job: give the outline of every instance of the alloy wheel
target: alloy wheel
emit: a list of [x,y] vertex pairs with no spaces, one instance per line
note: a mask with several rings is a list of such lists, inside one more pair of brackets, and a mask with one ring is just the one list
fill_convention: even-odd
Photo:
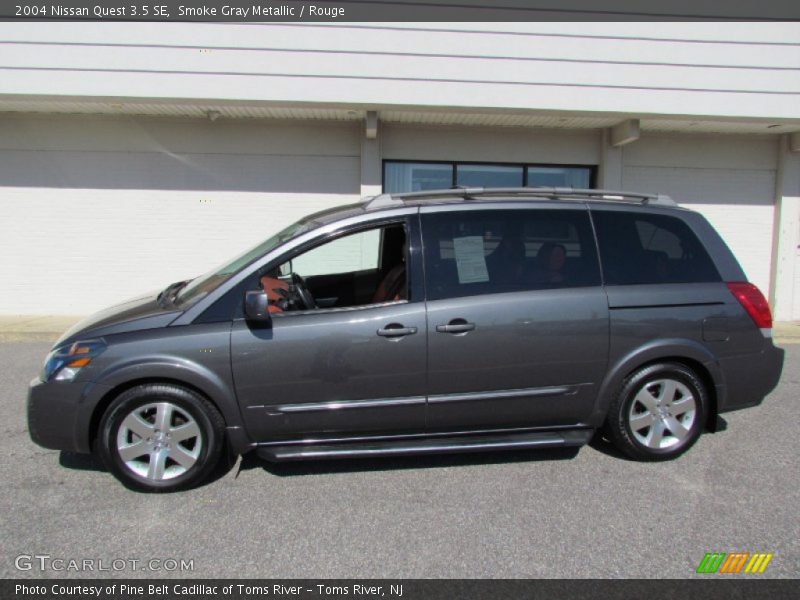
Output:
[[137,407],[127,414],[121,422],[116,437],[116,451],[125,466],[136,475],[155,481],[169,480],[184,474],[196,464],[203,448],[203,434],[196,420],[184,409],[170,402],[154,402]]
[[647,381],[636,394],[628,412],[628,424],[633,437],[646,448],[660,450],[678,447],[688,440],[697,415],[697,401],[689,387],[677,379],[666,378]]

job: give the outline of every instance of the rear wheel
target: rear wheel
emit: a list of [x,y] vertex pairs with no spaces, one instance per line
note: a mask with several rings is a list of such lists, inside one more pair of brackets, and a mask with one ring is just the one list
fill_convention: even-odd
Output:
[[708,403],[707,392],[703,383],[694,371],[681,363],[659,363],[642,368],[628,377],[610,407],[606,423],[606,430],[615,446],[630,457],[639,460],[667,460],[679,456],[691,447],[699,438],[705,422]]
[[161,384],[146,384],[126,390],[109,407],[100,424],[98,446],[100,455],[113,474],[128,487],[144,491],[165,492],[188,488],[198,484],[208,477],[220,460],[224,439],[224,420],[216,407],[197,393],[178,386]]

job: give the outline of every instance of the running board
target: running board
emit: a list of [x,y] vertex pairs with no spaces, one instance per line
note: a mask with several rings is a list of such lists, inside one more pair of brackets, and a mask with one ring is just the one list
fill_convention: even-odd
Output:
[[594,432],[591,428],[553,432],[535,432],[500,435],[499,434],[467,435],[431,438],[329,443],[298,444],[279,446],[262,446],[255,449],[260,458],[274,462],[365,457],[492,451],[581,446],[589,442]]

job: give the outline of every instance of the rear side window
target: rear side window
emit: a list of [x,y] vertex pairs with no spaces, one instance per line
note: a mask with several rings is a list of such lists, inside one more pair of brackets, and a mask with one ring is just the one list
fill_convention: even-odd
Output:
[[496,210],[431,213],[423,215],[423,230],[427,297],[431,300],[481,294],[600,285],[599,269],[589,215],[587,211],[538,209],[534,210]]
[[679,218],[661,215],[631,213],[611,211],[593,211],[592,215],[596,228],[605,283],[609,285],[716,282],[721,281],[721,277],[704,247],[692,230]]

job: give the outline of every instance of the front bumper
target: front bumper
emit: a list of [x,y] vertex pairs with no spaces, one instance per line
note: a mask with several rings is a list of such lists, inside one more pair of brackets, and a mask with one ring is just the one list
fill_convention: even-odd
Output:
[[30,382],[28,390],[27,405],[28,428],[31,439],[37,444],[45,448],[83,453],[91,452],[91,419],[96,405],[109,389],[107,386],[84,382],[43,382],[37,377]]

